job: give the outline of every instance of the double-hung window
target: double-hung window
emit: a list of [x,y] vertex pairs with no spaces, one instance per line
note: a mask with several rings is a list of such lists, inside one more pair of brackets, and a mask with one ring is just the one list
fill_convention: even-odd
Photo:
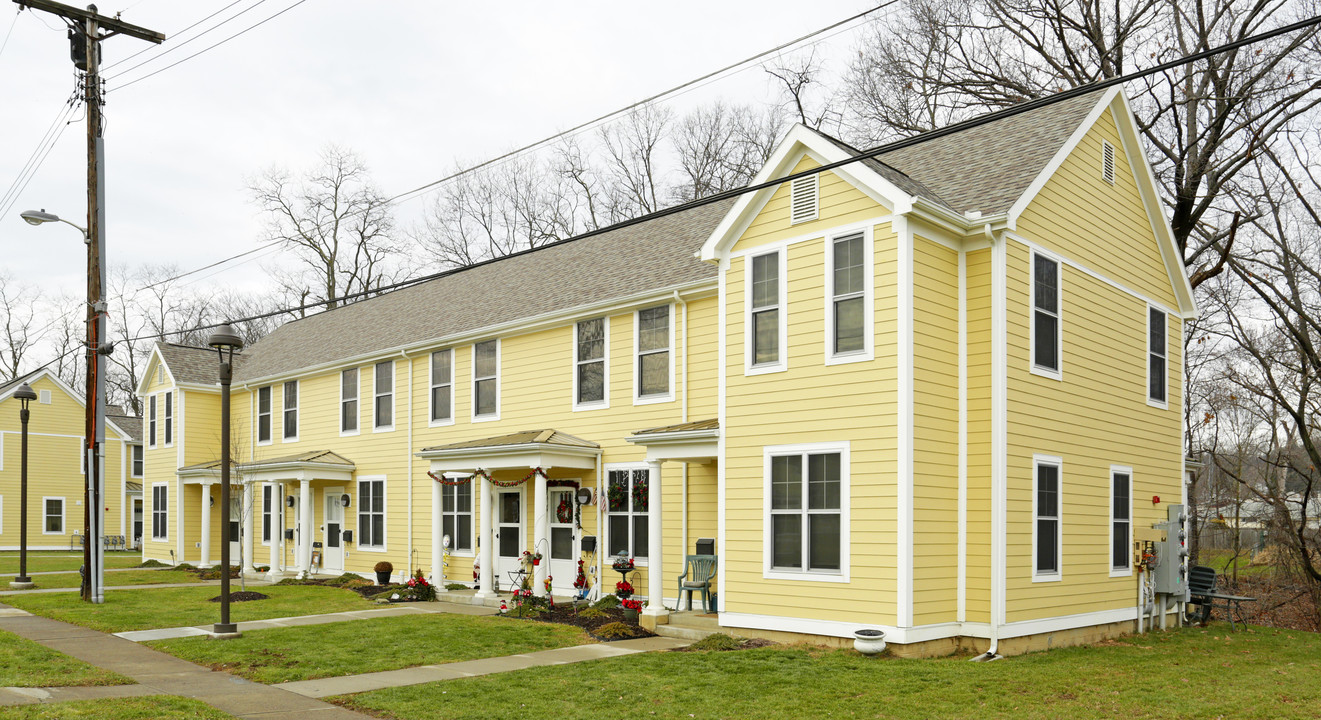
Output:
[[1148,400],[1151,404],[1165,406],[1167,402],[1167,317],[1164,311],[1149,306],[1148,313]]
[[812,573],[841,575],[844,571],[845,539],[844,535],[847,468],[846,450],[839,446],[804,447],[783,446],[766,450],[769,496],[767,526],[767,568],[774,573]]
[[608,471],[607,496],[607,552],[612,556],[623,554],[636,559],[645,559],[648,555],[649,470],[645,468],[628,469],[613,469]]
[[471,554],[473,547],[473,482],[468,482],[460,485],[441,485],[442,501],[442,533],[450,537],[452,551]]
[[1060,262],[1036,253],[1032,257],[1033,266],[1032,287],[1032,359],[1033,369],[1051,375],[1059,375],[1061,364],[1060,291]]
[[365,478],[358,481],[358,515],[359,535],[358,544],[360,548],[368,548],[383,549],[385,545],[385,480],[381,478]]
[[298,380],[284,382],[283,429],[283,440],[297,440],[299,433],[298,420],[299,387]]
[[1132,493],[1131,482],[1132,474],[1130,468],[1112,467],[1111,472],[1111,575],[1128,575],[1131,570],[1131,501]]
[[575,407],[606,406],[606,318],[596,318],[578,322],[575,327],[575,379]]
[[142,445],[131,445],[131,464],[130,477],[139,478],[143,477],[144,469],[144,451]]
[[166,392],[164,395],[164,410],[163,419],[164,443],[167,447],[172,445],[173,441],[173,392]]
[[430,384],[430,423],[435,424],[442,424],[452,422],[453,376],[452,349],[435,351],[431,355]]
[[637,354],[635,382],[636,386],[636,399],[641,400],[664,400],[670,397],[671,364],[670,355],[670,306],[664,305],[637,311],[637,324],[636,349]]
[[270,386],[265,386],[258,389],[257,402],[257,440],[258,444],[272,442],[272,391]]
[[1034,460],[1034,529],[1033,563],[1034,580],[1058,580],[1061,575],[1061,460],[1054,457],[1036,456]]
[[496,419],[499,415],[499,339],[473,344],[473,419]]
[[157,484],[152,486],[152,539],[157,540],[165,540],[168,536],[168,484]]
[[374,430],[393,430],[394,388],[393,360],[387,360],[376,364],[374,370]]
[[148,424],[147,441],[149,447],[155,448],[157,444],[157,395],[151,395],[148,399]]
[[783,315],[783,304],[781,263],[782,253],[775,251],[753,256],[749,259],[751,274],[749,285],[749,365],[753,368],[776,366],[782,365],[781,346]]
[[65,531],[65,501],[63,497],[43,497],[43,534],[51,534],[62,535]]
[[341,377],[340,419],[341,423],[340,434],[356,434],[358,430],[359,417],[358,404],[359,391],[358,393],[359,372],[358,368],[351,368],[342,371]]
[[867,333],[868,323],[867,308],[868,272],[866,234],[864,230],[832,239],[830,251],[830,282],[831,304],[829,309],[831,336],[828,340],[831,344],[830,353],[832,357],[865,355],[869,348]]

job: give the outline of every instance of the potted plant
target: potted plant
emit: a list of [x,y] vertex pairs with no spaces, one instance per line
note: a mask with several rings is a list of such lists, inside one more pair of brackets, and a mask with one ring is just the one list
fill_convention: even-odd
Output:
[[524,565],[538,566],[542,558],[542,554],[538,552],[535,553],[527,551],[523,551],[522,556]]
[[625,621],[631,623],[637,623],[638,619],[638,614],[642,607],[642,603],[639,600],[625,599],[621,601]]
[[374,569],[378,585],[385,585],[389,584],[391,575],[393,571],[393,564],[387,561],[381,561],[375,564]]

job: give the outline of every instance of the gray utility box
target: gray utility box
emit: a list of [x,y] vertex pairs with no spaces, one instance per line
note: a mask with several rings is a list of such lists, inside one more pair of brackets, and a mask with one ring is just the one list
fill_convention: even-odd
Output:
[[1155,592],[1171,595],[1174,600],[1184,602],[1188,600],[1189,593],[1188,589],[1186,561],[1187,555],[1184,505],[1178,504],[1167,505],[1167,521],[1153,524],[1152,528],[1161,532],[1163,537],[1157,544],[1157,558],[1154,570]]

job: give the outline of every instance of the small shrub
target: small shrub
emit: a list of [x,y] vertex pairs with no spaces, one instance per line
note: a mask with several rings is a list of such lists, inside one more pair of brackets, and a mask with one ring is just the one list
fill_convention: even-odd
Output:
[[614,595],[606,595],[591,605],[593,608],[604,609],[610,609],[618,607],[620,602],[618,598]]
[[717,633],[706,637],[696,642],[689,646],[692,650],[701,651],[727,651],[739,649],[742,645],[742,641],[722,633]]
[[609,614],[603,610],[593,607],[587,607],[579,611],[578,615],[583,618],[589,620],[608,618]]
[[611,640],[622,639],[634,637],[637,633],[636,626],[621,622],[613,622],[600,626],[594,630],[593,634],[600,638]]
[[148,568],[171,567],[167,564],[154,559],[143,561],[138,567],[143,568]]
[[197,569],[194,566],[188,563],[180,563],[174,566],[176,569],[191,570]]
[[444,587],[448,591],[465,590],[469,589],[468,586],[460,583],[449,583]]
[[388,561],[380,561],[375,564],[374,571],[380,573],[388,573],[393,572],[393,565]]

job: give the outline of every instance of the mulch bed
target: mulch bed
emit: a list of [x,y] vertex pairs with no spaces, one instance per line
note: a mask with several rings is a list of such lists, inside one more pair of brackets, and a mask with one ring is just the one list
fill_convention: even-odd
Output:
[[[229,596],[230,602],[241,602],[268,599],[268,595],[252,591],[240,591],[236,592],[231,592]],[[220,602],[223,596],[218,596],[210,599],[210,602]]]
[[514,615],[515,611],[511,608],[506,616],[510,619],[543,622],[566,625],[581,628],[598,640],[607,641],[653,637],[657,635],[638,626],[630,624],[633,630],[631,637],[618,637],[608,638],[597,635],[595,631],[605,625],[625,622],[623,610],[619,608],[602,609],[606,617],[585,618],[577,611],[590,606],[582,603],[576,611],[572,604],[561,603],[549,611],[520,618]]
[[[778,645],[778,643],[770,640],[759,638],[750,638],[746,639],[738,639],[738,643],[735,646],[718,648],[714,651],[730,651],[754,649]],[[671,652],[705,652],[712,651],[699,646],[689,645],[684,647],[674,648]]]

